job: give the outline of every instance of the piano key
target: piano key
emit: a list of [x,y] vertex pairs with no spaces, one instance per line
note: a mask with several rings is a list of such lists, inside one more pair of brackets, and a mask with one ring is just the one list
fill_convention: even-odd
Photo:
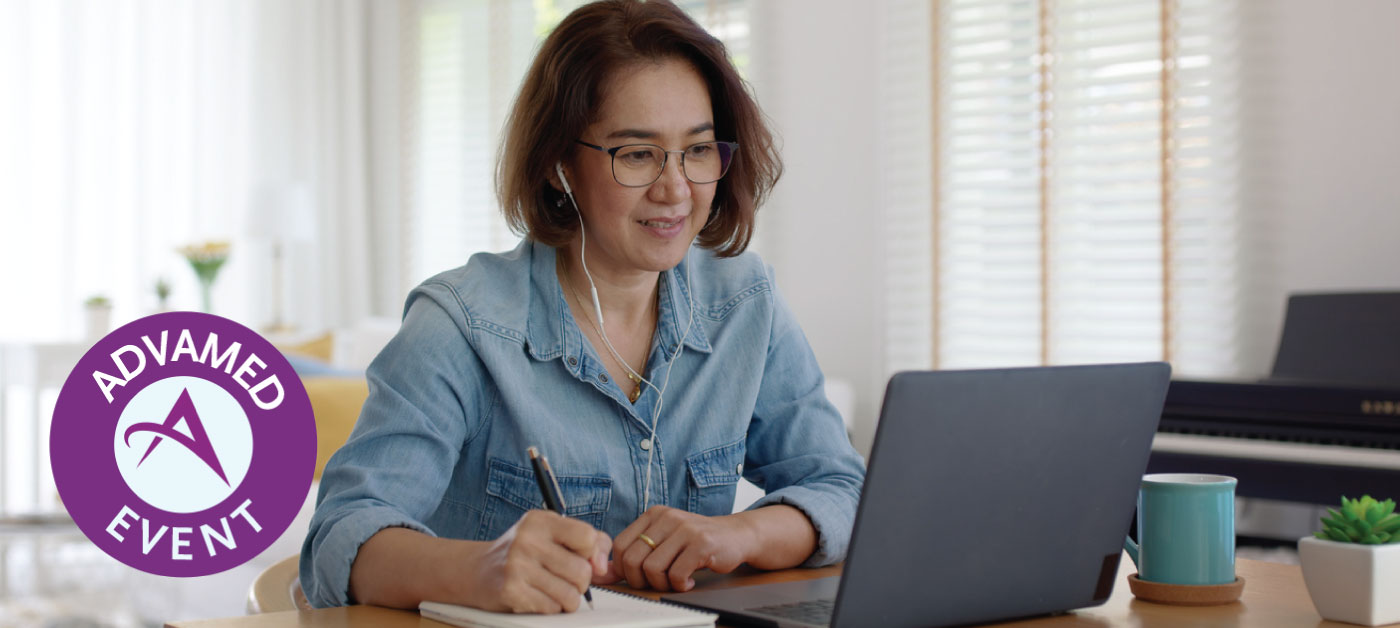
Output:
[[1334,445],[1282,442],[1254,439],[1169,433],[1160,432],[1155,436],[1152,448],[1154,452],[1159,452],[1293,462],[1307,464],[1319,464],[1378,469],[1400,470],[1400,451]]

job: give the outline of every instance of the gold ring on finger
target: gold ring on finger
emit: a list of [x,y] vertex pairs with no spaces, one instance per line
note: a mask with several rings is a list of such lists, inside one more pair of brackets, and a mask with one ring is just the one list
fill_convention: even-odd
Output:
[[644,534],[639,534],[638,537],[641,541],[648,545],[651,549],[655,550],[658,546],[657,542],[652,539]]

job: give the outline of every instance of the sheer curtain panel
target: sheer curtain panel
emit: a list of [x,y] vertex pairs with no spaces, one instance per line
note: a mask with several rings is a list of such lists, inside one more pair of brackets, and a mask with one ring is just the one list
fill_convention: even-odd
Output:
[[[198,284],[175,247],[204,239],[232,239],[240,234],[250,185],[253,5],[240,0],[83,2],[70,0],[0,0],[0,223],[0,290],[6,306],[0,309],[0,337],[12,339],[76,340],[82,330],[82,301],[101,294],[112,300],[114,325],[151,312],[156,307],[155,282],[163,276],[173,284],[172,307],[198,308]],[[250,270],[237,246],[214,287],[219,313],[247,319]]]

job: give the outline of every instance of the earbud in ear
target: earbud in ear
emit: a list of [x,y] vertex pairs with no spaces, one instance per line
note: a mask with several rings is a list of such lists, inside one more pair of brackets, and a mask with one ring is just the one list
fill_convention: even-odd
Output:
[[566,194],[570,194],[573,193],[562,168],[562,164],[560,162],[556,162],[555,167],[555,171]]

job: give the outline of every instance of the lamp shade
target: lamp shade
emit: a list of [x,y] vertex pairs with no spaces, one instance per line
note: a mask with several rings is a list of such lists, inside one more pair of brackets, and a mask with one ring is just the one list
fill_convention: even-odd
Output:
[[253,194],[253,201],[248,214],[247,231],[250,236],[270,239],[280,242],[307,241],[315,237],[315,222],[314,207],[309,187],[300,182],[263,185]]

